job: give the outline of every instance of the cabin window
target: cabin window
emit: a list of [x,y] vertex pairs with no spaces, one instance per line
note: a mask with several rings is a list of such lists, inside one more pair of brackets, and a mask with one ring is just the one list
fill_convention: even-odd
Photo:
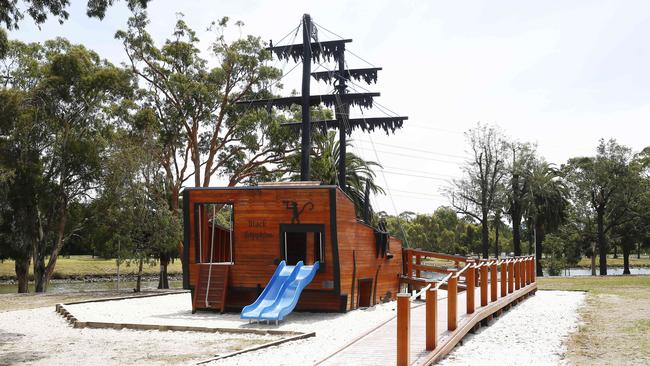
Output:
[[301,261],[306,265],[310,265],[316,262],[324,263],[324,225],[317,225],[309,224],[305,225],[299,224],[285,224],[281,226],[281,249],[282,259],[286,261],[287,265],[294,265]]
[[234,209],[233,204],[227,203],[197,203],[194,210],[195,234],[195,251],[197,263],[233,263],[234,259],[233,253],[234,231]]

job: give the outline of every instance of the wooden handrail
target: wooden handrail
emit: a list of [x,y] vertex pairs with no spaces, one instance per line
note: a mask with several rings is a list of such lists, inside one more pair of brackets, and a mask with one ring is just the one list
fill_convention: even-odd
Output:
[[456,255],[452,255],[444,253],[433,252],[417,249],[410,249],[406,249],[411,252],[413,256],[418,256],[434,258],[442,259],[457,262],[467,262],[469,258],[462,256]]
[[420,271],[425,271],[439,273],[447,273],[448,269],[448,268],[439,267],[430,265],[422,264],[414,264],[410,267],[414,270],[416,270],[416,277],[420,277],[421,276],[417,273]]

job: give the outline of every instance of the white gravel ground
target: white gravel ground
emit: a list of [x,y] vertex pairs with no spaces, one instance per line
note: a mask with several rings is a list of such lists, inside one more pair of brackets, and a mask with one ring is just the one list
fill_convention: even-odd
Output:
[[438,365],[564,365],[565,342],[569,334],[575,330],[579,321],[577,311],[583,303],[585,296],[584,292],[550,291],[538,291],[536,295],[521,303],[491,323],[489,327],[484,327],[474,335],[470,335],[463,340],[463,345],[455,349]]
[[[204,333],[121,330],[73,329],[50,307],[38,309],[0,313],[0,366],[23,362],[36,365],[77,364],[105,366],[127,364],[184,364],[229,352],[238,345],[271,340],[259,336]],[[250,324],[239,319],[239,314],[220,314],[208,312],[191,313],[190,294],[175,294],[160,297],[71,305],[65,307],[81,321],[95,321],[129,323],[183,325],[293,330],[305,332],[316,331],[316,337],[295,341],[215,362],[210,365],[310,365],[328,355],[362,333],[395,315],[395,303],[382,304],[366,310],[357,310],[344,314],[294,313],[278,326],[262,324]],[[578,320],[576,311],[584,299],[584,293],[572,292],[538,291],[537,295],[525,301],[476,334],[465,339],[463,346],[457,348],[440,364],[447,365],[560,365],[564,351],[563,343],[568,334],[575,329]]]
[[277,339],[275,336],[239,335],[211,333],[175,332],[98,329],[74,329],[51,307],[28,310],[14,311],[0,313],[0,365],[28,364],[33,365],[95,365],[99,366],[118,365],[164,365],[191,364],[218,354],[229,353],[241,347],[247,348],[253,343],[258,344]]
[[239,318],[239,314],[221,314],[210,312],[199,312],[191,315],[191,302],[189,294],[176,294],[167,296],[97,303],[90,303],[66,306],[66,309],[81,321],[101,321],[127,323],[178,325],[189,325],[213,327],[275,329],[305,332],[316,332],[316,337],[290,342],[283,346],[273,347],[228,359],[213,364],[220,365],[251,365],[256,364],[279,365],[310,365],[330,354],[354,338],[395,315],[395,302],[381,304],[371,308],[344,313],[292,313],[277,326],[273,324],[251,324]]

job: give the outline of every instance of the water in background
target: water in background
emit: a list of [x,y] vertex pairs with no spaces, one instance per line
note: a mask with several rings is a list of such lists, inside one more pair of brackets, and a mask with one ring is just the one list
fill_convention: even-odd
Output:
[[[113,281],[81,282],[82,281],[56,281],[50,283],[48,287],[48,293],[63,293],[72,292],[95,291],[109,291],[117,289],[117,282]],[[0,284],[0,294],[13,293],[17,293],[17,284]],[[156,280],[141,281],[141,286],[142,290],[149,289],[156,289],[158,285],[158,281]],[[137,281],[120,281],[120,291],[127,289],[134,289]],[[178,289],[182,288],[182,280],[170,280],[169,283],[170,288]],[[33,284],[30,282],[30,292],[33,292]]]

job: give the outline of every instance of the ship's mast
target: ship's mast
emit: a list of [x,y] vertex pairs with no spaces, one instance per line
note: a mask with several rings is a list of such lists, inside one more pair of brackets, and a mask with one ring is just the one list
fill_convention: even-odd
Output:
[[311,48],[312,24],[310,14],[304,14],[302,22],[303,30],[303,63],[302,86],[301,113],[302,117],[301,162],[301,181],[308,181],[310,177],[310,163],[311,141],[311,127],[310,104],[310,91],[311,65],[312,53]]
[[[351,43],[352,39],[343,39],[327,41],[319,41],[309,14],[304,14],[302,20],[303,42],[299,44],[268,47],[278,58],[286,60],[292,59],[296,62],[303,60],[302,96],[240,101],[239,104],[255,107],[273,107],[289,109],[292,105],[301,104],[301,122],[283,124],[290,127],[301,128],[301,181],[310,180],[310,162],[312,126],[325,130],[330,129],[339,129],[339,157],[337,178],[339,186],[346,192],[346,151],[347,137],[357,128],[366,131],[381,129],[388,133],[402,127],[403,121],[409,118],[404,116],[398,116],[350,118],[349,113],[351,105],[368,109],[372,107],[374,98],[380,96],[380,93],[368,92],[348,93],[348,82],[352,83],[353,79],[367,84],[376,83],[379,67],[347,69],[345,59],[346,43]],[[335,119],[311,121],[310,107],[321,104],[335,109]],[[336,86],[334,94],[310,95],[310,76],[317,81],[323,81]],[[311,72],[311,62],[324,62],[333,59],[338,66],[334,70]]]

